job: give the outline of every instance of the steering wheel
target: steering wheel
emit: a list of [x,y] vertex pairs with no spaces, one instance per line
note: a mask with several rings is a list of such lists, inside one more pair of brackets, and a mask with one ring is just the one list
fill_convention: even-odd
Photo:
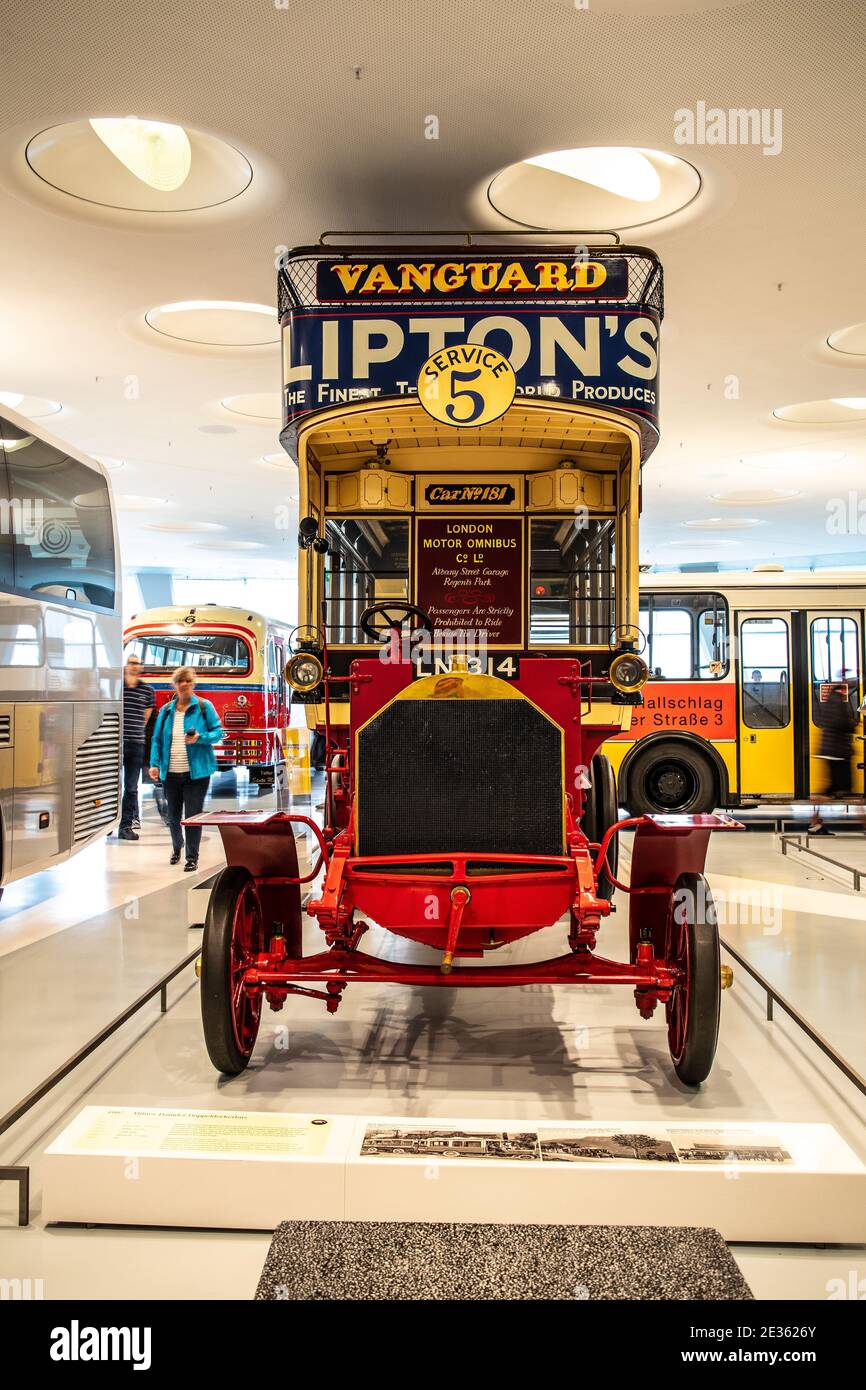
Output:
[[[360,615],[359,624],[362,632],[373,641],[382,643],[390,631],[401,635],[403,624],[409,619],[417,619],[416,627],[424,629],[432,635],[434,626],[428,614],[418,607],[397,601],[389,601],[366,607]],[[384,624],[379,627],[375,626],[372,620],[378,616],[384,617]],[[403,616],[396,618],[391,615],[396,611]]]

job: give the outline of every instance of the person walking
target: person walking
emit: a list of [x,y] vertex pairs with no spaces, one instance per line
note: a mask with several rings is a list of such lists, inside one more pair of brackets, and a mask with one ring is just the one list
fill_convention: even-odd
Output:
[[[832,684],[823,703],[818,756],[827,763],[829,775],[829,800],[847,802],[852,790],[851,760],[853,755],[853,737],[858,721],[850,702],[847,683],[841,682]],[[824,822],[816,804],[807,833],[816,834],[833,834]]]
[[145,759],[147,740],[147,727],[152,715],[154,703],[154,691],[140,678],[141,664],[138,656],[130,655],[125,664],[123,674],[123,792],[118,840],[137,841],[139,837],[137,830],[140,825],[139,802],[139,786]]
[[[172,676],[176,694],[160,711],[153,734],[150,775],[153,782],[162,781],[166,798],[168,823],[172,841],[171,864],[178,864],[184,847],[184,831],[180,820],[199,814],[202,810],[211,775],[217,768],[214,746],[226,736],[212,702],[194,695],[195,673],[190,667],[179,667]],[[197,870],[201,836],[201,826],[185,826],[186,860],[184,870],[190,872]]]

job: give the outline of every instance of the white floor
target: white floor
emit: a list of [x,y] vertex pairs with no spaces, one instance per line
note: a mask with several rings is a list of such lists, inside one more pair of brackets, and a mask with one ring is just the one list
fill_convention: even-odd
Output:
[[[223,1082],[213,1073],[202,1045],[197,990],[191,971],[172,986],[166,1016],[151,1004],[0,1141],[0,1162],[28,1161],[33,1166],[33,1220],[26,1230],[14,1228],[15,1188],[0,1183],[0,1277],[42,1279],[46,1297],[250,1298],[270,1242],[268,1235],[43,1227],[40,1214],[40,1154],[53,1135],[86,1103],[466,1117],[826,1121],[866,1160],[866,1101],[782,1014],[768,1024],[761,991],[737,969],[735,987],[724,996],[721,1040],[716,1065],[707,1085],[695,1094],[678,1085],[670,1070],[663,1019],[640,1020],[629,990],[602,987],[464,991],[361,986],[349,990],[333,1018],[315,1001],[296,997],[278,1014],[266,1013],[253,1062],[243,1076]],[[4,897],[0,917],[0,997],[14,1006],[0,1016],[0,1049],[17,1060],[0,1086],[1,1111],[110,1017],[201,938],[183,925],[188,877],[168,868],[166,835],[148,813],[141,845],[100,845],[74,888],[84,857],[60,870],[64,889],[40,903],[37,883],[19,905]],[[719,835],[711,851],[710,876],[724,902],[723,933],[862,1070],[866,1070],[862,1002],[866,994],[866,897],[780,857],[770,834]],[[866,1249],[737,1247],[734,1252],[757,1297],[823,1298],[866,1280]],[[560,944],[556,928],[513,947],[515,959],[555,954]],[[627,919],[623,908],[605,927],[602,954],[622,953]],[[377,931],[368,938],[369,950],[425,955]],[[216,839],[202,855],[202,870],[220,858]],[[50,932],[39,930],[39,911],[53,922]],[[125,918],[130,900],[137,904],[137,917]],[[309,925],[310,950],[316,945],[317,927]]]

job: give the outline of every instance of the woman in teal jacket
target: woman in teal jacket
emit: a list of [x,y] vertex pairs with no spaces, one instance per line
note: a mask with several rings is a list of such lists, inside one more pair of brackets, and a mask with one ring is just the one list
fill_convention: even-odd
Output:
[[194,696],[195,674],[190,667],[179,667],[172,678],[177,693],[162,709],[157,718],[152,739],[150,777],[155,781],[162,780],[167,804],[167,818],[172,840],[171,864],[177,864],[184,848],[184,828],[186,832],[186,873],[197,870],[201,836],[201,826],[181,826],[181,820],[201,813],[211,776],[217,767],[214,746],[226,736],[214,707],[208,700]]

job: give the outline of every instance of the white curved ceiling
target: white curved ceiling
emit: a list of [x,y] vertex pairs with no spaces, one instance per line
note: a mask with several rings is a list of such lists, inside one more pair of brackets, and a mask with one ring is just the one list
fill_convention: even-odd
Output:
[[[277,448],[277,427],[261,416],[229,414],[220,401],[266,399],[280,388],[276,347],[199,348],[155,334],[142,320],[152,307],[202,299],[272,305],[279,248],[313,241],[324,228],[435,228],[497,223],[482,194],[498,169],[532,154],[577,146],[632,145],[683,154],[700,170],[703,191],[686,212],[644,234],[666,264],[668,310],[662,358],[662,442],[645,472],[644,558],[681,564],[708,554],[731,564],[866,553],[866,534],[828,535],[827,506],[866,476],[866,427],[857,420],[827,429],[772,420],[772,408],[794,402],[866,396],[865,367],[825,348],[829,335],[864,318],[864,6],[841,0],[768,0],[711,7],[682,0],[599,0],[583,10],[567,0],[293,0],[283,9],[270,0],[143,0],[107,8],[103,0],[66,0],[62,6],[5,0],[0,28],[5,56],[0,91],[0,389],[62,401],[50,428],[88,450],[126,461],[116,480],[126,494],[170,499],[169,505],[121,515],[125,561],[133,566],[168,565],[198,573],[279,574],[294,561],[293,528],[275,521],[292,481],[259,461]],[[240,152],[254,169],[250,188],[225,206],[188,215],[97,215],[30,174],[22,150],[37,132],[72,120],[131,113],[212,133]],[[768,107],[782,110],[782,152],[768,156],[755,146],[677,145],[676,113],[701,101],[710,107]],[[782,506],[743,505],[763,526],[716,535],[684,527],[683,522],[717,515],[710,495],[770,482],[799,492]],[[263,548],[211,557],[180,535],[146,527],[186,519],[228,526],[226,538]],[[841,461],[756,475],[748,456],[813,447],[845,454]],[[425,139],[429,115],[438,120],[438,140]]]

